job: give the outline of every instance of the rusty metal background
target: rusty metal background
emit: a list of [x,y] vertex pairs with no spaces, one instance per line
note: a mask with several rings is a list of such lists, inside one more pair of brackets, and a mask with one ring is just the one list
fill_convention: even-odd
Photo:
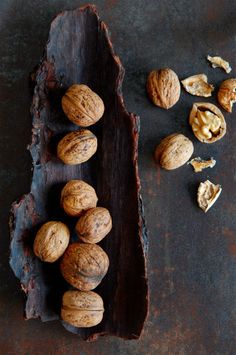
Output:
[[[0,254],[0,354],[200,354],[235,354],[236,344],[236,150],[236,108],[232,114],[225,114],[228,127],[227,135],[221,141],[209,146],[197,142],[188,126],[187,119],[192,103],[197,99],[183,92],[179,102],[170,111],[163,111],[153,106],[146,97],[145,84],[147,74],[152,68],[171,67],[182,78],[192,74],[205,73],[217,88],[221,81],[229,76],[219,69],[212,70],[205,58],[207,54],[219,54],[229,60],[233,68],[230,77],[236,76],[236,1],[203,0],[193,1],[155,0],[145,1],[105,0],[95,1],[101,17],[110,28],[114,45],[126,70],[124,85],[124,96],[127,108],[141,116],[141,131],[139,155],[139,165],[147,225],[149,229],[149,248],[148,267],[151,305],[150,312],[143,335],[139,341],[124,341],[113,337],[100,339],[90,344],[78,340],[76,336],[66,332],[59,322],[42,323],[37,320],[25,322],[22,317],[22,294],[8,264],[9,251],[8,214],[11,202],[17,197],[29,190],[31,161],[28,153],[25,149],[30,140],[30,118],[29,114],[30,96],[27,76],[41,56],[52,18],[61,10],[78,7],[85,2],[65,0],[37,1],[2,0],[0,5],[1,73],[0,150],[0,217],[1,233]],[[152,159],[153,149],[163,136],[176,131],[183,132],[194,141],[196,155],[205,158],[213,156],[217,161],[216,168],[195,175],[189,165],[172,172],[157,170]],[[207,178],[222,185],[223,191],[215,206],[206,215],[196,206],[196,190],[199,182]]]

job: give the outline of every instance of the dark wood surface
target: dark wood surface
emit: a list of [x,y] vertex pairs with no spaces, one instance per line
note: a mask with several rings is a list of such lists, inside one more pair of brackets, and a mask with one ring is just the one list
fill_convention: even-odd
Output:
[[[236,345],[236,236],[235,207],[236,195],[235,174],[236,154],[235,150],[236,132],[235,109],[231,115],[225,113],[228,132],[222,140],[210,146],[202,144],[195,139],[188,125],[188,116],[192,103],[199,100],[182,91],[180,100],[170,111],[164,111],[154,107],[146,97],[145,84],[147,73],[154,68],[169,67],[175,70],[181,79],[191,74],[204,73],[217,88],[223,79],[236,76],[235,44],[236,28],[236,4],[231,1],[172,1],[127,2],[123,0],[113,1],[95,1],[101,17],[109,26],[116,52],[120,56],[126,71],[124,83],[124,100],[129,111],[137,113],[141,118],[141,135],[139,145],[139,167],[147,225],[149,233],[148,270],[150,293],[150,311],[141,340],[126,341],[113,337],[100,338],[97,342],[88,344],[69,333],[57,321],[43,323],[38,320],[24,321],[22,317],[23,295],[8,263],[9,253],[8,214],[11,203],[20,195],[29,191],[31,176],[31,158],[25,148],[30,142],[30,132],[31,122],[29,108],[31,100],[27,75],[38,62],[48,35],[50,21],[61,10],[73,8],[85,4],[79,1],[30,1],[2,0],[1,5],[1,124],[0,147],[1,183],[0,187],[1,209],[1,253],[0,316],[1,320],[0,337],[0,353],[7,354],[203,354],[234,354]],[[172,172],[167,172],[156,169],[152,156],[155,145],[166,135],[177,131],[185,133],[194,143],[196,156],[208,157],[213,156],[217,161],[215,168],[195,175],[189,165]],[[223,191],[215,206],[205,215],[196,205],[196,191],[198,184],[207,178],[222,185]],[[229,76],[219,69],[212,70],[205,58],[207,54],[219,54],[229,60],[234,70]],[[211,101],[215,102],[215,93]]]

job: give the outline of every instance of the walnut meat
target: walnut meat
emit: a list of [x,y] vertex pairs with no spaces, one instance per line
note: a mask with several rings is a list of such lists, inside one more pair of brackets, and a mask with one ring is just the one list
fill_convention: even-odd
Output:
[[95,191],[93,187],[85,182],[81,180],[71,180],[66,184],[62,190],[61,195],[61,205],[66,213],[71,216],[80,216],[82,212],[91,208],[96,207],[98,199]]
[[147,92],[150,98],[155,105],[165,109],[168,109],[175,105],[179,99],[180,95],[180,83],[178,77],[174,71],[170,69],[166,68],[165,69],[155,70],[150,73],[147,80]]
[[203,183],[202,181],[200,184],[198,190],[197,198],[199,207],[205,212],[206,212],[211,208],[218,198],[220,196],[222,189],[220,185],[216,185],[212,183],[208,180],[207,180]]
[[66,322],[76,327],[92,327],[100,323],[103,319],[104,307],[102,298],[96,293],[92,291],[87,291],[87,292],[75,290],[71,290],[64,293],[62,301],[61,314],[61,318]]
[[103,278],[106,274],[109,266],[109,260],[107,255],[103,249],[96,244],[92,244],[74,243],[69,246],[63,256],[60,266],[62,275],[69,284],[82,291],[87,291],[91,290],[95,288],[99,285]]
[[69,119],[75,124],[79,125],[83,127],[87,127],[94,124],[103,116],[104,110],[104,104],[101,98],[87,86],[82,84],[78,85],[79,84],[74,84],[68,89],[62,99],[62,107],[64,112]]
[[85,129],[86,130],[81,130],[72,132],[66,135],[59,143],[57,149],[57,154],[60,159],[66,164],[72,165],[79,164],[85,162],[91,158],[95,153],[97,149],[97,139],[95,135],[90,131]]
[[43,261],[52,263],[59,259],[65,251],[69,243],[70,238],[70,234],[69,230],[66,225],[60,222],[55,221],[51,221],[42,225],[42,226],[37,233],[34,242],[33,248],[36,255]]
[[192,95],[198,96],[207,97],[211,96],[212,91],[214,90],[214,86],[208,83],[208,80],[206,75],[204,74],[196,74],[198,75],[194,75],[183,80],[181,82],[184,87],[186,91]]
[[196,137],[203,143],[213,143],[220,139],[225,135],[226,131],[226,123],[223,115],[219,109],[214,105],[210,103],[204,103],[194,103],[189,117],[189,122],[192,127],[193,132]]
[[79,237],[83,242],[90,243],[97,243],[101,241],[110,231],[112,227],[112,220],[109,211],[105,208],[100,207],[96,207],[89,210],[80,218],[76,225],[76,231]]
[[234,78],[230,78],[232,79],[225,80],[220,86],[218,93],[218,101],[220,104],[226,111],[231,112],[232,112],[233,105],[236,101],[236,79]]
[[193,143],[186,137],[183,134],[175,133],[169,136],[168,136],[162,140],[160,144],[156,147],[155,154],[154,154],[156,162],[159,162],[162,167],[167,170],[172,170],[177,168],[185,164],[189,160],[192,155],[194,150]]

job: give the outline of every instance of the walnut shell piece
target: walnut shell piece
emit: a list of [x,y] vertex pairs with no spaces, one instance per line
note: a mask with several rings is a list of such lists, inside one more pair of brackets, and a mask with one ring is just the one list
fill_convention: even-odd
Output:
[[216,201],[220,195],[222,191],[222,189],[220,185],[216,185],[212,183],[208,180],[207,180],[203,183],[202,181],[200,184],[198,190],[197,199],[199,207],[205,212],[207,212],[213,205]]
[[179,133],[175,133],[169,136],[168,136],[162,140],[160,144],[156,147],[154,155],[156,162],[159,162],[162,167],[167,170],[172,170],[178,168],[183,165],[189,160],[193,153],[194,149],[193,143],[187,137]]
[[234,78],[224,80],[220,86],[218,93],[218,101],[220,104],[226,111],[231,112],[232,112],[233,105],[236,101],[236,79]]
[[101,98],[87,86],[83,84],[77,85],[79,84],[74,84],[67,90],[65,94],[62,98],[62,107],[64,112],[69,119],[75,124],[79,125],[83,127],[87,127],[94,124],[103,116],[104,112],[104,104]]
[[44,224],[40,228],[37,233],[34,241],[33,248],[35,255],[45,262],[49,262],[51,263],[56,261],[62,256],[66,249],[69,243],[70,238],[70,234],[69,230],[67,226],[61,222],[51,221]]
[[179,99],[180,95],[181,88],[180,87],[180,83],[177,74],[172,70],[168,68],[156,70],[150,72],[147,79],[147,92],[151,100],[155,105],[165,109],[168,109],[175,105]]
[[207,168],[213,168],[215,166],[216,162],[217,161],[212,158],[208,160],[203,160],[199,157],[197,157],[188,162],[189,165],[190,163],[193,167],[195,172],[203,172],[201,171]]
[[60,267],[62,275],[69,284],[82,291],[88,291],[93,289],[97,287],[100,283],[106,274],[108,270],[109,264],[109,259],[107,255],[103,249],[96,244],[74,243],[70,244],[63,256],[61,262]]
[[76,327],[92,327],[98,324],[102,321],[103,317],[104,309],[103,301],[100,295],[92,291],[85,291],[71,290],[64,293],[62,301],[61,314],[61,318],[66,322]]
[[63,138],[62,138],[57,147],[57,155],[65,164],[74,165],[83,163],[90,159],[95,153],[97,149],[97,139],[95,135],[89,130],[84,129],[82,130],[76,131],[69,133]]
[[96,207],[98,199],[95,191],[93,187],[82,180],[71,180],[63,187],[61,194],[61,205],[66,213],[71,216],[77,217],[81,215],[83,211],[85,211],[91,208]]
[[186,91],[192,95],[198,96],[207,97],[211,96],[212,91],[214,90],[214,86],[208,83],[208,79],[206,75],[204,74],[198,74],[189,77],[181,81],[181,82],[184,87]]
[[219,67],[225,70],[226,73],[230,73],[232,69],[230,66],[229,62],[226,61],[222,58],[218,56],[216,56],[212,57],[208,55],[207,58],[207,60],[211,63],[213,68],[215,68]]
[[220,139],[225,135],[226,131],[226,123],[223,115],[221,111],[214,105],[210,103],[203,102],[201,103],[194,103],[191,110],[189,118],[189,122],[192,128],[194,134],[198,140],[204,143],[213,143]]
[[76,230],[77,234],[82,241],[86,243],[98,243],[111,231],[112,227],[112,221],[111,216],[109,212],[106,208],[100,207],[96,207],[88,210],[85,214],[81,216],[76,225]]

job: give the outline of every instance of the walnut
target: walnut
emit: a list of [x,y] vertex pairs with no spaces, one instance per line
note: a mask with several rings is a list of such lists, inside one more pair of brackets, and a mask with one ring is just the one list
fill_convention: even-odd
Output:
[[87,292],[75,290],[71,290],[64,293],[62,301],[61,314],[61,318],[66,322],[76,327],[92,327],[98,324],[102,321],[104,311],[104,307],[102,298],[96,293],[92,291],[87,291]]
[[156,162],[160,162],[160,164],[164,169],[171,170],[175,169],[185,164],[190,158],[193,153],[194,149],[193,144],[189,139],[182,134],[178,133],[175,133],[169,136],[168,136],[162,140],[160,144],[156,147],[155,154],[154,154]]
[[200,172],[204,169],[209,168],[213,168],[215,166],[216,162],[217,161],[212,158],[208,160],[203,160],[199,157],[197,157],[188,162],[189,165],[190,163],[193,167],[195,172]]
[[230,78],[232,79],[225,80],[220,86],[218,93],[218,101],[220,104],[226,111],[231,112],[232,112],[233,105],[236,101],[236,79],[234,78]]
[[200,184],[198,190],[197,198],[199,207],[205,212],[207,212],[217,200],[222,190],[221,186],[219,185],[215,185],[208,180],[207,180],[203,183],[202,181]]
[[214,105],[210,103],[202,102],[204,103],[194,103],[189,117],[189,122],[192,127],[193,132],[196,137],[202,142],[207,143],[213,143],[220,139],[225,135],[226,131],[226,123],[223,115],[219,109]]
[[211,62],[213,68],[215,68],[219,67],[225,70],[226,73],[230,73],[232,69],[230,66],[228,62],[221,58],[222,57],[216,56],[212,57],[208,55],[207,58],[207,60]]
[[112,227],[112,220],[109,211],[105,208],[100,207],[96,207],[89,210],[80,218],[76,225],[76,231],[78,235],[81,240],[87,243],[97,243],[101,241],[110,231]]
[[52,263],[59,259],[65,251],[69,243],[70,237],[70,233],[68,227],[64,224],[60,222],[55,221],[51,221],[42,225],[42,226],[38,231],[35,238],[33,248],[36,255],[43,261]]
[[96,207],[98,199],[94,188],[85,182],[81,180],[70,180],[64,187],[61,193],[61,205],[66,213],[71,216],[80,216],[82,212],[91,208]]
[[72,165],[79,164],[85,162],[91,158],[95,153],[97,149],[97,139],[95,135],[90,131],[85,129],[83,130],[75,131],[68,134],[59,142],[57,149],[57,154],[60,159],[66,164]]
[[78,85],[79,84],[74,84],[68,89],[62,99],[62,107],[64,112],[69,119],[75,124],[79,125],[83,127],[87,127],[94,124],[103,116],[104,112],[104,105],[102,99],[94,92],[87,86],[82,84]]
[[180,95],[180,83],[178,77],[174,71],[170,69],[166,68],[166,69],[155,70],[150,73],[147,80],[147,92],[150,98],[155,105],[165,109],[168,109],[175,105],[179,99]]
[[214,89],[214,86],[208,83],[208,80],[206,75],[204,74],[198,74],[189,77],[181,81],[186,91],[191,94],[197,96],[209,97]]
[[95,288],[99,285],[103,278],[106,274],[109,266],[109,260],[107,255],[103,249],[96,244],[72,243],[67,249],[62,258],[60,266],[62,275],[67,282],[76,288],[82,291],[87,291],[91,290]]

